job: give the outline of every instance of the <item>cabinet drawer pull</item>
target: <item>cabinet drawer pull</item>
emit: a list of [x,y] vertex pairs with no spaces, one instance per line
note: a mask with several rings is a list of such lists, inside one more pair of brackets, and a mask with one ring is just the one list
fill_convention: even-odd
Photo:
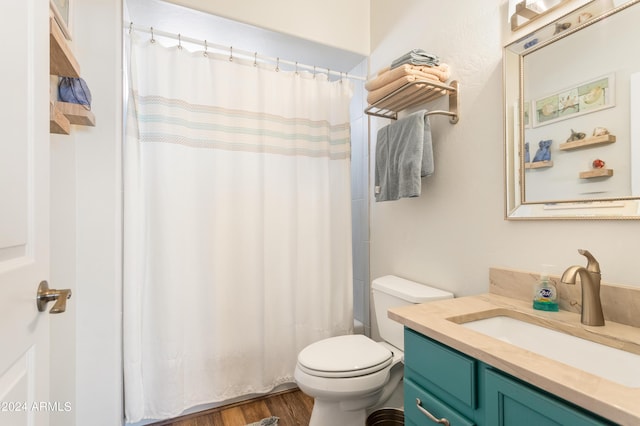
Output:
[[438,419],[432,414],[423,407],[420,399],[416,397],[416,405],[419,410],[426,416],[431,420],[436,423],[445,425],[446,426],[450,426],[450,425],[449,421],[445,418]]

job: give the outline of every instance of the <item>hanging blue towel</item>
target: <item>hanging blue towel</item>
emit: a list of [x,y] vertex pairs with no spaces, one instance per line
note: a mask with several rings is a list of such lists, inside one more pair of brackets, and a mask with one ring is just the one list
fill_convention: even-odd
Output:
[[434,171],[432,140],[429,119],[425,114],[427,110],[421,110],[380,129],[377,134],[375,180],[375,197],[377,202],[396,200],[401,198],[416,197],[421,194],[421,178],[431,175]]

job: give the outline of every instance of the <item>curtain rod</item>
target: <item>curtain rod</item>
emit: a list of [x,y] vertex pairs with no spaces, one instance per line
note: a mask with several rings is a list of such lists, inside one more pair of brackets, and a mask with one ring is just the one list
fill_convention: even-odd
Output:
[[275,63],[277,68],[280,64],[284,64],[292,66],[298,69],[304,69],[315,72],[322,70],[322,72],[338,77],[361,81],[367,81],[366,77],[351,75],[345,72],[336,71],[325,68],[307,65],[287,60],[260,55],[256,52],[252,52],[235,49],[231,46],[226,46],[208,42],[207,40],[202,40],[184,36],[177,34],[155,29],[156,28],[136,25],[132,22],[123,22],[128,32],[135,31],[151,34],[151,39],[154,40],[154,36],[158,36],[170,38],[178,41],[178,46],[183,42],[195,44],[204,47],[205,51],[212,49],[221,52],[228,53],[231,60],[235,57],[257,61]]

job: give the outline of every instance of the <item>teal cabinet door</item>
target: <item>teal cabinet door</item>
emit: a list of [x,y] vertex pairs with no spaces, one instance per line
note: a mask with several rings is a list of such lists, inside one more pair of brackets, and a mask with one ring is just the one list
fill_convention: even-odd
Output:
[[593,415],[571,405],[549,396],[540,391],[529,387],[490,368],[484,368],[485,386],[484,398],[486,409],[486,425],[499,426],[582,426],[609,425],[614,424],[598,418]]
[[478,362],[473,358],[460,353],[451,348],[424,336],[409,329],[405,329],[405,378],[410,379],[437,397],[455,410],[469,417],[473,417],[473,413],[477,407],[477,390],[476,375]]

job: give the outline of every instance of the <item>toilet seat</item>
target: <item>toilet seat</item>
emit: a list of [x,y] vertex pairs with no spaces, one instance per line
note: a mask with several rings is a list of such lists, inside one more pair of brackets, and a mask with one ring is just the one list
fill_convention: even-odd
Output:
[[385,347],[363,335],[346,335],[325,339],[314,343],[308,346],[299,353],[298,360],[299,369],[312,376],[331,378],[345,378],[361,376],[371,374],[382,370],[391,364],[393,360],[393,353]]

